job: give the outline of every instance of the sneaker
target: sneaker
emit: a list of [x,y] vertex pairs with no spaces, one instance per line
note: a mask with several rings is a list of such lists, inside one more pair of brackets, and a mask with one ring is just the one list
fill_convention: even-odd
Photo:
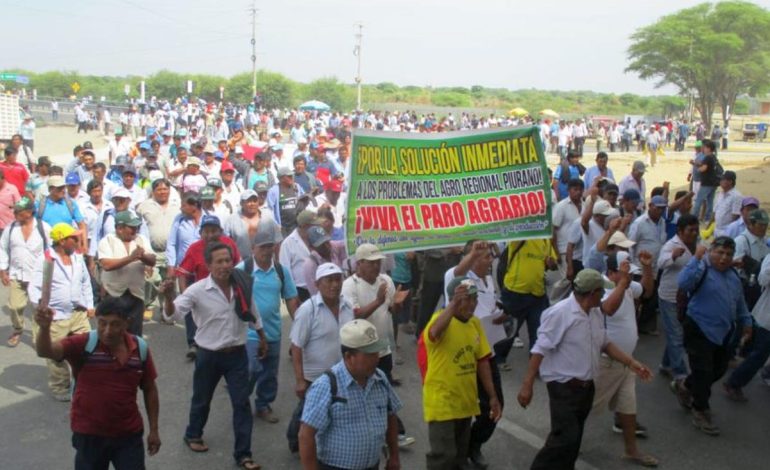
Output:
[[399,448],[405,448],[409,446],[410,446],[416,442],[416,440],[414,437],[406,435],[407,434],[399,434],[398,437],[398,444]]
[[731,387],[725,382],[723,384],[723,388],[729,399],[735,402],[739,402],[744,403],[748,401],[747,397],[744,394],[740,388],[735,388]]
[[191,361],[195,360],[197,356],[197,345],[193,345],[188,348],[188,350],[186,354],[186,358]]
[[22,332],[18,331],[14,331],[9,337],[7,340],[7,345],[12,348],[18,346],[22,336]]
[[[647,428],[644,426],[637,422],[636,424],[635,435],[643,438],[647,437]],[[612,430],[614,433],[621,434],[624,432],[620,423],[616,421],[612,426]]]
[[66,393],[53,393],[52,396],[56,401],[63,402],[68,402],[71,400],[71,396],[69,392],[64,392]]
[[515,337],[512,344],[514,348],[522,348],[524,347],[524,343],[519,337]]
[[269,409],[260,410],[256,412],[255,416],[260,419],[270,424],[274,424],[279,422],[279,418],[273,413],[271,409],[267,408]]
[[469,456],[470,461],[474,464],[476,468],[481,469],[486,469],[489,464],[487,460],[481,452],[479,448],[474,447],[470,449]]
[[512,369],[510,365],[506,362],[504,362],[498,364],[498,369],[501,371],[511,371]]
[[661,365],[658,369],[659,375],[670,380],[674,379],[673,373],[671,368],[665,367]]
[[682,380],[673,380],[670,384],[670,389],[676,396],[680,404],[684,409],[688,410],[692,410],[692,403],[693,399],[691,393],[687,389],[684,384]]
[[694,426],[704,433],[713,436],[717,436],[721,433],[719,427],[713,424],[711,418],[709,410],[702,411],[692,410],[692,422]]

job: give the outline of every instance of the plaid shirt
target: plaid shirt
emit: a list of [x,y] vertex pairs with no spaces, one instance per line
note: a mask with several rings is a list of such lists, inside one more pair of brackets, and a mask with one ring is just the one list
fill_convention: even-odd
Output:
[[385,443],[388,416],[396,413],[403,406],[384,375],[379,369],[367,382],[363,389],[349,373],[342,360],[331,368],[337,379],[337,396],[346,400],[333,403],[329,378],[324,374],[314,381],[307,394],[301,421],[316,430],[317,456],[319,461],[331,466],[353,470],[370,468],[378,464],[382,447]]

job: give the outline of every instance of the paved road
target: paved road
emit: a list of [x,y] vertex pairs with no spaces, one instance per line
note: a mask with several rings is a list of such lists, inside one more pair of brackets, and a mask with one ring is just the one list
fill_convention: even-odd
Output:
[[[662,459],[662,468],[691,469],[768,469],[767,437],[770,433],[770,389],[755,379],[745,391],[751,402],[741,405],[728,402],[716,386],[713,401],[715,418],[724,433],[719,438],[708,437],[696,431],[667,388],[666,382],[660,377],[638,387],[640,421],[650,428],[650,438],[642,442],[643,448]],[[28,332],[17,349],[0,346],[0,421],[5,429],[0,435],[1,468],[71,468],[72,452],[68,419],[68,405],[51,400],[47,390],[44,362],[35,356]],[[205,436],[211,449],[207,454],[194,454],[184,447],[181,437],[186,423],[190,397],[192,365],[184,359],[184,337],[182,327],[148,323],[144,328],[158,367],[161,404],[160,432],[163,445],[158,455],[148,459],[148,468],[195,469],[233,469],[230,407],[225,388],[221,386],[215,396]],[[546,391],[542,383],[537,384],[532,405],[524,411],[514,402],[526,362],[526,350],[514,349],[509,360],[515,370],[503,373],[503,386],[507,404],[501,424],[484,450],[494,468],[527,469],[550,427]],[[291,367],[284,354],[280,368],[279,397],[274,409],[282,420],[277,425],[255,422],[253,441],[254,458],[268,469],[299,469],[299,459],[289,453],[284,436],[286,422],[295,403]],[[405,405],[402,416],[409,433],[417,438],[416,444],[402,454],[403,469],[412,470],[424,468],[424,456],[427,446],[427,429],[422,420],[420,377],[414,361],[414,341],[403,334],[400,342],[405,364],[396,368],[396,375],[405,382],[397,391]],[[612,432],[610,414],[589,417],[578,469],[619,469],[633,466],[618,461],[623,450],[621,438]],[[638,348],[638,357],[651,366],[656,365],[663,345],[663,338],[643,337]],[[5,311],[0,317],[0,338],[5,339],[10,331],[9,319]],[[0,305],[7,305],[7,291],[0,287]],[[284,325],[285,338],[288,333],[288,320]]]

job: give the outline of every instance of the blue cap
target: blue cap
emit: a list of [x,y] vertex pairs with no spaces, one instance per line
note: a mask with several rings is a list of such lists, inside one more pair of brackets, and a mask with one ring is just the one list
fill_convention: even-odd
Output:
[[232,130],[235,131],[242,129],[242,127],[243,127],[241,123],[234,123],[232,126]]
[[82,183],[78,172],[71,172],[66,175],[65,181],[66,185],[73,185]]
[[224,157],[224,155],[222,151],[215,151],[214,153],[214,157],[217,159],[223,159]]
[[150,137],[156,134],[157,129],[154,127],[148,127],[146,130],[146,136],[149,137]]
[[662,208],[668,207],[668,204],[666,199],[661,195],[656,195],[651,198],[650,203],[655,206],[658,207],[664,207]]
[[313,149],[317,148],[319,144],[318,143],[317,141],[314,141],[310,143],[309,147]]
[[640,193],[637,190],[633,189],[628,189],[623,193],[622,198],[623,200],[640,201],[641,199]]
[[201,220],[200,225],[201,230],[202,230],[204,226],[211,225],[213,225],[221,228],[221,225],[220,220],[217,216],[213,215],[204,215]]
[[127,173],[133,174],[136,178],[137,172],[136,168],[132,165],[129,165],[125,167],[122,172],[121,175],[123,175]]
[[150,143],[145,141],[140,144],[140,149],[145,150],[150,150],[151,148],[151,147]]

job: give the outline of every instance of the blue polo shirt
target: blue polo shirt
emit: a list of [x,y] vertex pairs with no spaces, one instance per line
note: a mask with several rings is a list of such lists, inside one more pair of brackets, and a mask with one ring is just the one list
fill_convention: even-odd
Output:
[[[77,203],[73,201],[70,202],[73,211],[69,209],[65,198],[63,198],[57,202],[52,201],[48,196],[45,203],[44,213],[39,215],[41,219],[52,227],[59,223],[66,223],[74,226],[83,221],[84,220]],[[39,209],[39,203],[35,206]]]
[[[278,342],[281,338],[281,298],[290,299],[298,296],[296,287],[289,271],[285,266],[281,266],[284,273],[283,289],[281,286],[281,281],[276,271],[275,266],[271,266],[267,271],[263,270],[255,263],[252,275],[253,280],[252,291],[252,297],[261,318],[264,332],[268,342]],[[253,341],[259,341],[259,337],[254,330],[250,328],[248,334],[248,340]],[[238,263],[238,268],[244,268],[244,262]]]

